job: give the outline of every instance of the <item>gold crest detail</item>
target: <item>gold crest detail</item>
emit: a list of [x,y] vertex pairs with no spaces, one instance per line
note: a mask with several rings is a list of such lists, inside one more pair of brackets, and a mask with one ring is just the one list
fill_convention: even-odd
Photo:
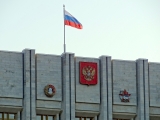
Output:
[[85,67],[87,66],[85,66],[82,70],[82,75],[83,73],[84,77],[87,81],[92,81],[90,80],[94,79],[95,71],[95,69],[90,66]]

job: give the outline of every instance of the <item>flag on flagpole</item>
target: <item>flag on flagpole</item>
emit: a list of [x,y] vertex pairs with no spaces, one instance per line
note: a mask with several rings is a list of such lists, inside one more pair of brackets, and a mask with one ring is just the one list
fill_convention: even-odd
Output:
[[64,24],[69,26],[74,27],[78,29],[82,29],[83,26],[82,25],[79,21],[68,12],[65,10],[64,11]]
[[74,17],[68,12],[65,10],[65,5],[63,5],[63,10],[64,24],[64,53],[66,53],[66,49],[65,36],[65,25],[66,25],[77,28],[78,29],[82,29],[82,24]]

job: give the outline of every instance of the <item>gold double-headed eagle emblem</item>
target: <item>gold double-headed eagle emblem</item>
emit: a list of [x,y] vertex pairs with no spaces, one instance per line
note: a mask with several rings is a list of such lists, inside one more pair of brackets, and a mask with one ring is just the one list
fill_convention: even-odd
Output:
[[90,81],[94,79],[95,72],[95,68],[93,68],[90,66],[85,66],[82,70],[82,74],[83,74],[85,79],[88,81]]

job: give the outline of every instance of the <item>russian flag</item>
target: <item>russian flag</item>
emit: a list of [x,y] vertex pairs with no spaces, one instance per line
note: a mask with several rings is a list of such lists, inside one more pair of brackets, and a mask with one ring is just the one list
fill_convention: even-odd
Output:
[[69,26],[74,27],[78,29],[82,29],[83,26],[82,25],[79,21],[68,12],[65,10],[64,17],[64,24]]

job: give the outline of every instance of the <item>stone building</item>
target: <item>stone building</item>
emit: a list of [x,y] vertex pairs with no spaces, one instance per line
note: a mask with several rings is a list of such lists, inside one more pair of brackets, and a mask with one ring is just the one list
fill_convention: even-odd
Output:
[[150,62],[146,59],[138,59],[134,61],[122,60],[115,60],[108,56],[101,56],[97,58],[78,57],[71,53],[67,53],[60,55],[38,54],[32,49],[26,49],[21,52],[0,51],[0,120],[160,120],[160,63],[156,63]]

